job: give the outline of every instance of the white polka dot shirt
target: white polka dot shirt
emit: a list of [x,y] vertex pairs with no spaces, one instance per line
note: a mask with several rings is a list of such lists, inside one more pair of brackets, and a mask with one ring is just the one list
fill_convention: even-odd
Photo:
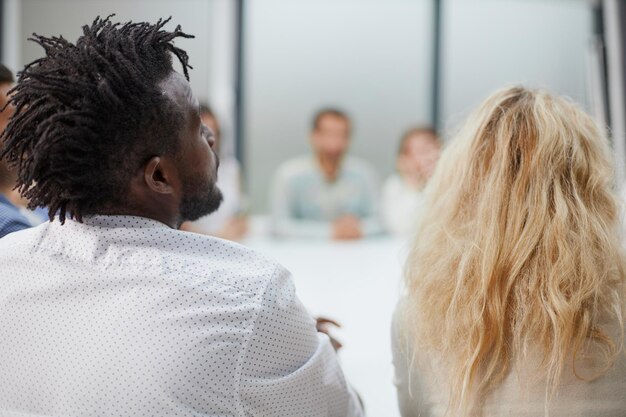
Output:
[[154,220],[129,216],[93,216],[81,224],[74,221],[46,223],[38,227],[11,234],[0,241],[0,417],[33,416],[304,416],[362,416],[358,399],[346,383],[327,336],[317,333],[312,319],[297,299],[289,273],[279,264],[237,244],[205,236],[176,231]]

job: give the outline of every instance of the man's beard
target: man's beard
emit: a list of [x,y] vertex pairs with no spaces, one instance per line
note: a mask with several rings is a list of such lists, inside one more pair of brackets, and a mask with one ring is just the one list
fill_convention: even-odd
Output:
[[183,186],[183,194],[180,206],[180,214],[183,221],[194,221],[217,210],[220,206],[223,200],[223,196],[215,182],[211,182],[209,178],[192,177],[187,179]]

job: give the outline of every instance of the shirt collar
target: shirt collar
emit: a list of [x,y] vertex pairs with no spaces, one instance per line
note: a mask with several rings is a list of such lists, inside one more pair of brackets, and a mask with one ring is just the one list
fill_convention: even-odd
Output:
[[326,182],[333,183],[338,182],[341,178],[345,176],[346,171],[345,170],[346,165],[349,157],[346,155],[343,156],[340,162],[336,177],[333,181],[329,181],[324,174],[319,160],[317,156],[314,153],[310,158],[310,162],[311,162],[318,175]]
[[87,216],[83,218],[83,224],[106,228],[170,228],[168,225],[156,220],[144,217],[128,215],[95,215],[91,216]]

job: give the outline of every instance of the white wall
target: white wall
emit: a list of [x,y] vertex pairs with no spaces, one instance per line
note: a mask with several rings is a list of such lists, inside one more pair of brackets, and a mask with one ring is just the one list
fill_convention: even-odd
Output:
[[498,88],[520,83],[533,87],[545,87],[555,92],[569,96],[586,105],[587,54],[592,32],[592,15],[590,2],[586,0],[445,0],[444,7],[445,31],[443,35],[443,76],[442,120],[452,131],[471,109]]
[[626,155],[626,102],[624,81],[626,64],[624,53],[626,49],[624,43],[626,36],[626,22],[621,19],[624,14],[625,3],[616,0],[607,0],[604,5],[605,42],[607,54],[607,71],[609,90],[609,109],[611,120],[611,137],[615,152],[617,183],[622,192],[622,196],[626,196],[626,164],[624,159]]
[[383,175],[392,172],[395,150],[401,133],[411,124],[428,122],[430,100],[432,11],[431,0],[250,0],[246,9],[245,58],[245,119],[247,176],[253,211],[265,211],[269,183],[277,165],[288,158],[308,152],[308,138],[312,116],[318,108],[329,105],[338,106],[349,112],[354,122],[353,153],[369,159]]
[[210,51],[212,2],[207,0],[26,0],[21,0],[21,32],[20,41],[21,49],[20,58],[22,66],[41,56],[43,49],[36,44],[26,40],[34,32],[43,35],[62,35],[73,42],[82,33],[81,27],[92,22],[97,15],[104,17],[115,12],[114,21],[124,22],[129,20],[156,22],[159,18],[172,16],[172,20],[166,27],[171,30],[179,23],[182,27],[183,31],[195,35],[196,39],[177,39],[176,44],[187,51],[190,57],[189,63],[195,68],[190,71],[191,85],[199,98],[205,99],[209,98],[209,85],[211,76]]
[[21,55],[21,44],[20,40],[21,32],[21,0],[3,0],[3,22],[1,22],[2,38],[2,63],[15,73],[22,67]]

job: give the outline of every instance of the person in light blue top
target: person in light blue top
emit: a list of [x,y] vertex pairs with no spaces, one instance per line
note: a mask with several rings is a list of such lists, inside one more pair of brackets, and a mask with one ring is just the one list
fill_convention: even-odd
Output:
[[14,232],[29,228],[32,226],[27,219],[20,213],[19,209],[15,206],[0,192],[0,238]]
[[[16,174],[4,160],[0,159],[0,238],[17,231],[31,227],[30,222],[21,214],[19,209],[10,199],[16,183]],[[7,106],[8,96],[8,91],[13,87],[14,79],[12,72],[5,65],[0,64],[0,109],[4,109],[0,113],[0,132],[3,132],[9,122],[10,118],[14,112],[14,107],[10,105]],[[0,138],[0,147],[3,141]]]
[[376,173],[366,162],[356,158],[346,156],[350,142],[350,120],[344,112],[336,109],[323,109],[315,115],[311,136],[312,156],[299,157],[284,163],[278,168],[273,181],[271,194],[272,222],[273,233],[280,237],[326,238],[339,240],[356,239],[381,233],[382,229],[378,211],[378,179]]

